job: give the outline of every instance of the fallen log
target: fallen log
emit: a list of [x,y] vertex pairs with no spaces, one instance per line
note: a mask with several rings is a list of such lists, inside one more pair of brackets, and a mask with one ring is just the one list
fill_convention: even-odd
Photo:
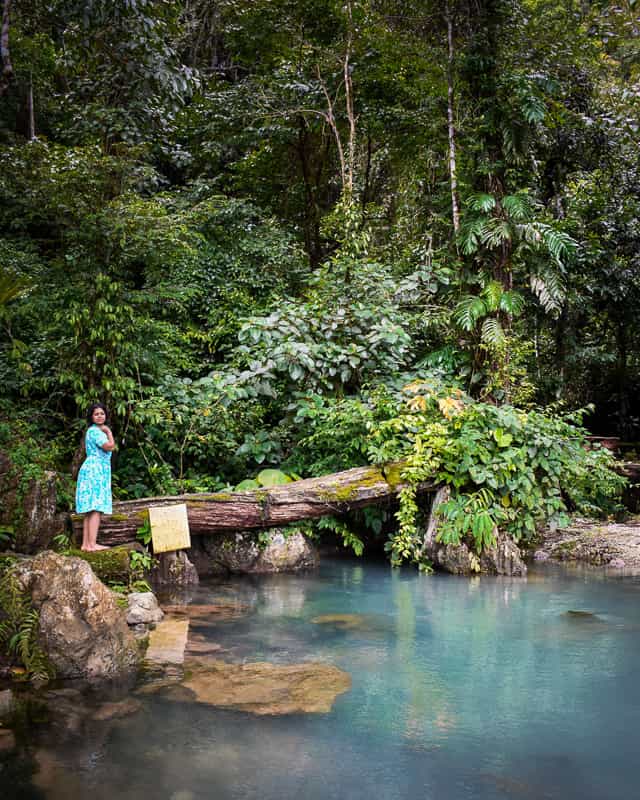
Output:
[[[100,543],[112,546],[134,541],[138,530],[148,518],[148,508],[161,505],[186,504],[190,530],[193,535],[214,534],[218,532],[276,527],[303,520],[335,514],[390,500],[396,496],[402,487],[401,476],[402,464],[391,464],[381,467],[360,467],[321,477],[301,480],[279,486],[251,491],[207,493],[145,498],[113,503],[113,515],[103,515],[100,530]],[[82,537],[82,515],[73,514],[72,521],[75,536]],[[419,488],[423,491],[434,490],[435,484],[425,483]]]

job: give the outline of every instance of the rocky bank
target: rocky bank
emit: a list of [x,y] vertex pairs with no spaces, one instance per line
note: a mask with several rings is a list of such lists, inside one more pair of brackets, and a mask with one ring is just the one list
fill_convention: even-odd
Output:
[[533,555],[534,560],[584,563],[623,571],[627,573],[640,573],[640,517],[634,517],[622,523],[594,520],[575,517],[568,527],[544,530]]

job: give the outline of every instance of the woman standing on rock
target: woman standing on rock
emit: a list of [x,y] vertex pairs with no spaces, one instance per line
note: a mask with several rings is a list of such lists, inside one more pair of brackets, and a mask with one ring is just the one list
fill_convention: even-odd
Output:
[[87,419],[89,427],[84,436],[86,458],[79,471],[76,490],[76,513],[84,514],[82,550],[87,551],[109,549],[96,543],[102,513],[112,514],[111,477],[111,453],[116,447],[111,430],[106,424],[107,411],[104,405],[97,403],[91,406],[88,412]]

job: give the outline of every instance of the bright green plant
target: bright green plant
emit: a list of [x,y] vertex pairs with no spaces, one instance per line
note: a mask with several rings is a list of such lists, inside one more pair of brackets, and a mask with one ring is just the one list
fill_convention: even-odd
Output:
[[63,553],[71,549],[72,545],[72,540],[69,532],[65,531],[53,537],[53,543],[57,551]]
[[242,481],[234,487],[234,491],[248,491],[263,488],[271,488],[277,486],[286,484],[298,479],[299,476],[288,474],[278,469],[264,469],[253,479],[246,479]]
[[341,537],[345,548],[351,549],[356,556],[361,556],[364,551],[364,543],[360,537],[354,532],[347,522],[331,516],[321,518],[316,522],[319,531],[327,530]]
[[148,516],[144,521],[142,525],[138,528],[136,534],[136,538],[140,543],[146,547],[150,544],[152,538],[152,534],[150,522]]
[[154,560],[150,553],[133,550],[129,553],[130,569],[130,574],[138,579],[153,568]]
[[38,642],[39,624],[39,614],[32,606],[30,600],[25,594],[11,569],[11,564],[6,564],[0,570],[0,645],[7,655],[16,659],[25,669],[27,678],[37,683],[43,683],[54,677],[55,671]]
[[404,402],[395,416],[380,424],[372,434],[370,453],[376,460],[405,459],[401,475],[407,486],[400,491],[399,532],[393,536],[390,549],[393,563],[422,560],[422,539],[416,524],[417,514],[416,490],[421,481],[449,485],[451,498],[439,507],[440,523],[438,539],[448,544],[470,540],[477,553],[494,543],[496,529],[505,530],[516,542],[529,540],[535,533],[537,525],[554,520],[561,524],[567,521],[566,512],[571,507],[585,513],[606,513],[615,510],[617,500],[626,481],[615,472],[612,455],[607,450],[586,448],[586,433],[576,422],[576,418],[561,418],[535,411],[526,412],[510,406],[500,407],[468,400],[459,390],[435,389],[427,383],[415,382],[405,387]]

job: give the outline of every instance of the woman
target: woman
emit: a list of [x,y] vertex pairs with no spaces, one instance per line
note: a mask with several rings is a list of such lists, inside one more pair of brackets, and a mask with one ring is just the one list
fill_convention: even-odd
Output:
[[88,412],[87,419],[89,426],[84,438],[86,454],[86,459],[79,470],[76,491],[76,512],[84,514],[82,550],[91,552],[108,548],[97,544],[97,537],[102,513],[112,514],[111,477],[111,453],[116,447],[111,430],[106,424],[107,411],[104,405],[97,403],[91,406]]

